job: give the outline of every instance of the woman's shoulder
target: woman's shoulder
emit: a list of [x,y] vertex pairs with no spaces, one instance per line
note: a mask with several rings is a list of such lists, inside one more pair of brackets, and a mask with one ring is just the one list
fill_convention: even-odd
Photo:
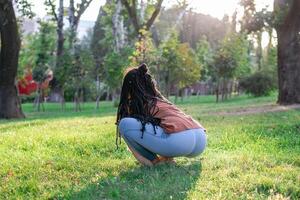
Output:
[[175,112],[173,111],[183,113],[176,105],[166,100],[157,100],[157,106],[160,111],[166,111],[170,113],[171,112]]
[[157,104],[169,106],[176,106],[174,104],[170,102],[166,99],[162,99],[158,98],[155,100],[157,100]]

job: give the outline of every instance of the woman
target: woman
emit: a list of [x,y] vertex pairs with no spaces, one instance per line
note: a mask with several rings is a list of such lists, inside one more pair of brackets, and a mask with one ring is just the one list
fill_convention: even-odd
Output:
[[164,162],[174,162],[173,158],[180,156],[193,157],[202,153],[206,145],[206,131],[199,123],[181,111],[174,105],[164,98],[157,88],[153,78],[149,73],[146,64],[143,64],[137,68],[132,68],[128,70],[124,78],[122,88],[119,106],[118,105],[117,120],[116,124],[118,125],[116,145],[122,136],[131,151],[138,161],[143,164],[149,166]]

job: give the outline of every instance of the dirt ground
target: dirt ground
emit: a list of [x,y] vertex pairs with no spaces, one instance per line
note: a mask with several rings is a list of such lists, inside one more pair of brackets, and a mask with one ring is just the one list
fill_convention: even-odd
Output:
[[209,114],[222,115],[239,115],[256,114],[261,113],[276,112],[292,110],[293,109],[300,110],[300,104],[288,105],[287,105],[268,104],[262,106],[256,107],[247,107],[239,108],[232,110],[229,111],[215,112]]

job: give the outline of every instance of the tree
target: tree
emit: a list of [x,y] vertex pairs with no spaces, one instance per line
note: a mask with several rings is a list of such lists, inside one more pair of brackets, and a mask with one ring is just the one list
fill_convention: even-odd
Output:
[[[121,0],[122,4],[125,6],[134,28],[137,36],[141,35],[140,34],[140,30],[144,28],[147,32],[150,29],[159,13],[162,5],[163,0],[157,0],[155,6],[154,4],[154,9],[149,18],[147,21],[142,21],[141,23],[138,17],[137,9],[136,0],[132,0],[130,4],[130,1],[128,0]],[[144,18],[143,16],[142,19]]]
[[43,103],[45,94],[43,93],[46,91],[41,88],[41,84],[45,81],[46,77],[46,72],[48,69],[49,71],[51,66],[55,64],[53,57],[55,50],[55,26],[51,23],[41,21],[39,24],[40,24],[39,33],[37,33],[37,41],[36,50],[35,55],[36,53],[33,69],[33,79],[39,84],[37,94],[35,101],[37,105],[37,110],[40,111],[40,104]]
[[85,95],[93,88],[92,86],[94,81],[93,76],[93,69],[95,65],[92,53],[90,50],[90,44],[92,36],[92,32],[90,30],[87,35],[82,39],[80,45],[79,43],[77,48],[78,54],[75,55],[77,56],[76,61],[68,71],[68,75],[66,87],[66,93],[71,95],[69,96],[73,98],[75,105],[74,111],[81,111],[81,104],[84,100]]
[[168,40],[174,29],[179,30],[182,26],[183,19],[186,12],[186,9],[187,5],[184,1],[182,4],[176,4],[172,6],[173,7],[167,9],[163,8],[162,9],[157,21],[154,24],[151,30],[153,36],[153,40],[155,41],[156,46],[160,46],[158,45],[163,41]]
[[300,34],[299,36],[300,28],[300,0],[275,0],[274,3],[275,27],[277,33],[278,41],[278,74],[279,88],[278,103],[283,104],[287,104],[300,103]]
[[[221,92],[222,100],[227,99],[227,95],[232,93],[230,87],[233,87],[229,83],[232,79],[241,77],[246,74],[250,72],[249,65],[249,61],[247,51],[248,53],[248,43],[243,34],[231,33],[225,37],[215,55],[212,63],[210,67],[210,72],[209,72],[213,79],[216,83],[216,101],[219,102],[219,95]],[[227,88],[229,84],[230,88]]]
[[[68,69],[67,69],[66,65],[75,65],[77,61],[78,63],[80,56],[78,52],[81,50],[76,50],[77,34],[77,29],[80,19],[82,15],[86,10],[92,1],[93,0],[81,0],[77,4],[77,0],[69,0],[68,18],[69,20],[69,29],[67,37],[68,37],[68,47],[71,52],[71,58],[70,57],[69,52],[65,52],[65,45],[64,47],[65,39],[63,27],[64,23],[63,24],[64,14],[64,0],[59,0],[58,14],[56,10],[55,0],[45,0],[45,3],[48,7],[49,13],[51,13],[55,22],[57,26],[57,41],[56,62],[56,66],[54,71],[55,77],[51,84],[52,94],[59,94],[63,109],[64,105],[64,90],[63,88],[65,84]],[[67,62],[71,59],[75,60],[73,62]],[[76,7],[74,6],[76,2]]]
[[57,34],[57,40],[56,57],[56,61],[55,68],[62,67],[63,63],[62,61],[63,57],[64,49],[64,40],[65,42],[63,30],[64,22],[63,24],[64,12],[64,0],[59,0],[58,14],[56,11],[56,7],[54,1],[56,0],[45,0],[45,5],[49,7],[50,11],[51,15],[52,14],[57,25],[57,30],[56,28]]
[[107,24],[105,23],[105,19],[108,15],[107,10],[111,5],[111,0],[107,0],[105,4],[106,5],[101,6],[98,15],[95,25],[93,29],[93,33],[90,45],[91,51],[92,51],[95,64],[94,75],[95,73],[96,87],[96,91],[97,95],[96,100],[96,107],[98,110],[101,95],[100,92],[101,85],[100,84],[102,79],[104,79],[104,66],[103,64],[105,55],[109,49],[108,47],[109,45],[109,41],[106,37],[106,28]]
[[50,99],[55,96],[60,96],[59,101],[61,102],[62,110],[64,107],[64,101],[65,103],[63,85],[64,85],[66,69],[65,67],[66,63],[66,58],[68,55],[67,56],[65,50],[64,21],[64,0],[59,0],[58,11],[55,9],[57,8],[56,4],[57,0],[45,0],[44,2],[47,7],[48,13],[53,16],[53,20],[55,21],[56,25],[57,40],[56,43],[56,60],[54,70],[54,78],[50,83],[51,88],[51,92]]
[[38,112],[40,109],[40,105],[43,101],[45,96],[46,87],[45,83],[46,75],[46,71],[51,68],[55,65],[55,57],[56,43],[56,28],[53,22],[39,21],[39,31],[32,34],[26,35],[23,39],[19,57],[18,78],[24,76],[24,71],[33,71],[33,79],[40,87],[43,82],[43,89],[38,87],[37,95],[35,99],[35,105],[37,105]]
[[117,1],[114,8],[114,13],[112,19],[112,25],[113,31],[112,31],[114,38],[114,45],[115,49],[117,52],[121,50],[126,44],[126,32],[124,24],[124,17],[122,14],[122,7],[121,0],[117,0]]
[[213,51],[210,44],[207,40],[206,36],[203,36],[199,41],[196,46],[196,54],[197,60],[199,64],[201,67],[201,79],[204,80],[208,80],[209,78],[209,67],[212,62],[213,55]]
[[[77,44],[77,30],[80,19],[82,15],[86,10],[90,4],[93,0],[82,0],[77,4],[77,8],[75,8],[75,2],[74,0],[70,0],[69,3],[69,9],[68,11],[70,28],[68,29],[70,30],[69,37],[69,47],[71,51],[71,56],[72,54],[74,61],[73,59],[72,65],[73,63],[73,68],[77,68],[81,65],[80,56],[80,45]],[[79,91],[80,87],[78,85],[74,87],[76,88],[74,95],[75,107],[77,108],[74,110],[78,111],[80,107],[79,95]],[[78,82],[74,82],[74,84],[79,84]]]
[[22,111],[20,102],[18,98],[17,91],[15,84],[15,78],[17,74],[18,62],[19,53],[20,45],[20,41],[17,22],[14,10],[12,0],[2,0],[0,3],[0,34],[1,39],[0,72],[0,118],[23,118],[24,116]]
[[196,45],[199,40],[204,36],[206,36],[207,40],[211,45],[212,49],[216,49],[219,44],[219,42],[223,40],[226,34],[227,30],[226,24],[222,21],[208,15],[205,15],[200,13],[196,13],[190,10],[184,14],[182,21],[182,25],[180,27],[180,41],[183,42],[188,42],[193,49],[196,49]]
[[111,91],[112,96],[112,100],[115,101],[119,92],[118,90],[121,86],[123,75],[123,73],[126,67],[129,66],[129,56],[132,55],[132,49],[128,47],[126,47],[117,52],[113,50],[106,55],[104,61],[105,71],[106,79],[105,77],[105,82],[109,87]]
[[188,43],[179,43],[178,36],[174,31],[170,38],[166,42],[162,44],[161,49],[162,53],[161,58],[161,62],[160,60],[162,66],[160,72],[162,78],[161,85],[164,85],[165,91],[165,95],[168,96],[170,95],[171,89],[176,89],[176,96],[178,96],[179,92],[184,88],[194,83],[200,79],[200,67],[197,62],[195,54],[190,47]]
[[[97,99],[98,101],[101,95],[99,92],[101,88],[106,87],[106,97],[108,98],[112,97],[114,101],[120,92],[119,89],[122,76],[124,68],[129,65],[129,57],[132,53],[133,49],[132,48],[133,45],[131,39],[133,33],[129,33],[129,29],[130,23],[128,16],[122,5],[120,1],[107,0],[105,4],[100,9],[96,23],[94,27],[93,35],[92,39],[91,46],[96,64],[96,71],[97,77],[95,77],[97,81],[98,95]],[[99,105],[97,100],[97,107]],[[102,86],[100,88],[100,82]]]
[[[144,32],[148,32],[156,19],[160,12],[163,0],[149,1],[148,0],[146,4],[143,0],[141,3],[142,8],[140,13],[138,13],[137,3],[136,0],[132,0],[130,4],[130,0],[121,0],[122,4],[124,5],[126,9],[135,31],[135,34],[141,44],[142,47],[143,45],[146,49],[146,41],[144,37],[145,36]],[[139,64],[145,62],[145,60],[140,60]],[[142,54],[146,52],[140,51]],[[146,20],[144,19],[149,18]],[[141,56],[144,57],[146,56]]]
[[[264,57],[264,56],[268,56],[268,54],[263,54],[262,40],[262,36],[263,32],[268,32],[269,34],[269,43],[268,48],[272,47],[271,46],[272,38],[272,32],[274,27],[273,20],[273,16],[272,12],[267,10],[267,7],[259,11],[256,10],[255,5],[255,1],[253,0],[241,0],[239,5],[243,6],[244,10],[244,14],[241,23],[241,32],[243,32],[251,36],[252,40],[256,41],[257,46],[255,49],[256,58],[258,69],[259,70],[265,70],[264,67],[265,67],[263,62],[265,58]],[[269,52],[269,49],[266,51]]]
[[156,48],[154,44],[153,39],[149,36],[151,36],[151,33],[150,32],[143,29],[142,30],[141,28],[140,33],[142,36],[140,40],[135,43],[135,50],[130,58],[131,62],[131,66],[137,66],[141,63],[146,63],[150,66],[157,63],[156,58],[157,49]]
[[70,49],[74,51],[76,49],[73,49],[76,42],[77,36],[77,30],[80,19],[82,15],[86,10],[90,4],[93,0],[81,0],[80,3],[77,3],[77,7],[75,9],[75,1],[73,0],[69,0],[68,21],[69,19],[70,28],[69,41]]

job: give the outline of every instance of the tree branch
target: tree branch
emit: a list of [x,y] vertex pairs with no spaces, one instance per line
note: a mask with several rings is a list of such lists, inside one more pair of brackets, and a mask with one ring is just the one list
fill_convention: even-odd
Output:
[[160,11],[162,4],[163,0],[158,0],[158,1],[155,7],[155,10],[152,14],[152,15],[145,25],[146,26],[146,30],[149,30],[152,25],[154,22]]
[[132,0],[132,5],[131,7],[128,0],[121,0],[122,3],[125,7],[126,8],[130,18],[134,27],[136,32],[139,33],[140,27],[137,16],[136,9],[136,0]]
[[78,23],[78,20],[79,22],[81,16],[89,6],[90,4],[93,0],[82,0],[82,1],[79,6],[78,6],[76,11],[77,15],[75,17],[76,22]]
[[46,0],[46,4],[49,6],[50,6],[52,14],[53,15],[55,20],[58,21],[58,17],[55,10],[55,6],[51,0]]

